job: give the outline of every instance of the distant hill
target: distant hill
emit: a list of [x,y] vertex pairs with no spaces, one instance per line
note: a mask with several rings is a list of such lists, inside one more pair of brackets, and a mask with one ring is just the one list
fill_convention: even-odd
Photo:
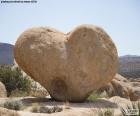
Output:
[[14,63],[14,57],[13,52],[14,46],[10,44],[4,43],[0,43],[0,65],[10,65]]
[[140,78],[140,56],[134,55],[124,55],[126,56],[121,56],[119,59],[120,63],[119,68],[119,73],[123,76],[133,78]]

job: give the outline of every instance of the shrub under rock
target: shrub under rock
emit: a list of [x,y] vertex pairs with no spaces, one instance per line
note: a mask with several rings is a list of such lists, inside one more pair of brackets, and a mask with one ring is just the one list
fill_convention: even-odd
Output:
[[26,91],[26,92],[30,91],[31,87],[31,80],[26,76],[24,76],[20,68],[19,67],[13,68],[12,68],[9,66],[0,66],[0,81],[4,84],[6,88],[8,93],[7,93],[9,97],[12,91],[17,89],[22,91]]

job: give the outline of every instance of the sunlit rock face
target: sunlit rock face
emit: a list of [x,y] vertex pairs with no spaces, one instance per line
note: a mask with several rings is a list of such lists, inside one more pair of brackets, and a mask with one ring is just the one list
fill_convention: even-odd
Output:
[[92,91],[96,90],[101,87],[110,82],[115,75],[117,71],[118,61],[118,56],[116,48],[114,44],[111,39],[104,30],[99,27],[91,25],[82,25],[77,27],[69,33],[65,34],[55,29],[46,27],[31,28],[21,34],[17,41],[15,45],[14,53],[16,61],[21,68],[29,75],[47,89],[52,98],[56,100],[65,101],[70,101],[77,102],[84,101],[89,95]]

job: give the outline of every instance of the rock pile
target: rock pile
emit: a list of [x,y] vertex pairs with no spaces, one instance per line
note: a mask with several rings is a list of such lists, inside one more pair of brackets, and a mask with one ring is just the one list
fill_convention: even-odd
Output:
[[130,81],[122,76],[118,74],[117,74],[113,80],[105,86],[99,89],[98,92],[101,92],[106,91],[108,93],[109,97],[116,96],[118,96],[129,99],[133,101],[139,100],[140,98],[140,81],[134,82],[135,81]]

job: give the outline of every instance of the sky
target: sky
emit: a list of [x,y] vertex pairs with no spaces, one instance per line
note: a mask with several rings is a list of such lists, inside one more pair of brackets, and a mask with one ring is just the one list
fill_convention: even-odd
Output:
[[109,34],[116,45],[118,52],[119,56],[131,54],[132,55],[140,55],[140,0],[37,0],[37,3],[0,3],[0,42],[15,44],[16,41],[20,34],[26,30],[27,29],[33,27],[47,26],[55,28],[66,33],[70,31],[77,26],[83,24],[91,24],[96,25],[101,27]]

